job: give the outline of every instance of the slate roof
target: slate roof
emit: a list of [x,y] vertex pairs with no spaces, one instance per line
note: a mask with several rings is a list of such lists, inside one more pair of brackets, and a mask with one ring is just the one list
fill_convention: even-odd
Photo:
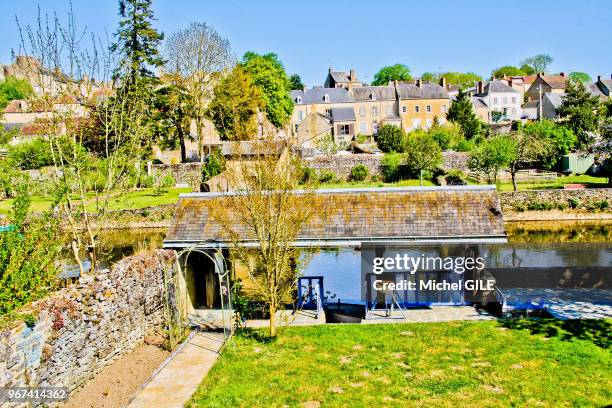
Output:
[[596,83],[585,84],[587,91],[588,91],[592,94],[590,95],[596,96],[601,98],[606,96],[598,86]]
[[354,110],[352,107],[348,107],[344,108],[333,108],[331,109],[332,119],[335,121],[340,121],[338,122],[347,121],[354,121],[356,120]]
[[472,97],[472,102],[475,108],[487,108],[487,105],[482,98],[478,97]]
[[[453,187],[413,187],[316,190],[309,204],[313,210],[311,219],[298,235],[295,246],[353,246],[363,242],[433,242],[450,241],[473,242],[505,242],[506,238],[496,186],[457,186]],[[191,246],[208,247],[227,247],[232,246],[221,225],[211,213],[220,199],[222,208],[233,208],[232,201],[238,193],[200,193],[184,194],[180,196],[175,216],[164,242],[165,248],[183,248]],[[229,214],[236,219],[236,231],[242,235],[243,243],[254,245],[253,234],[245,227],[238,214]]]
[[340,83],[346,83],[350,82],[349,74],[348,72],[340,71],[330,71],[329,74],[335,82]]
[[546,93],[542,96],[549,100],[553,107],[558,108],[563,102],[563,97],[565,97],[565,94],[555,93]]
[[496,93],[502,92],[515,93],[519,93],[515,88],[510,87],[506,81],[498,80],[494,80],[487,83],[484,87],[484,93],[486,94],[491,92]]
[[607,79],[609,80],[601,80],[598,82],[602,83],[607,89],[609,93],[610,92],[612,91],[612,79]]
[[[324,96],[329,95],[329,103],[333,103],[352,102],[352,99],[347,89],[341,88],[312,88],[305,91],[301,90],[297,90],[291,91],[291,97],[297,105],[304,105],[318,103],[324,103]],[[299,95],[302,99],[302,102],[298,104],[297,99]]]
[[395,88],[392,86],[366,86],[362,87],[352,88],[352,96],[355,101],[367,101],[374,100],[371,95],[375,95],[375,100],[395,100],[396,96],[395,92]]
[[540,76],[540,78],[554,89],[565,89],[567,80],[567,77],[559,75],[542,75],[544,76]]
[[448,99],[448,93],[447,89],[437,84],[432,84],[428,83],[422,84],[420,88],[414,84],[406,84],[397,84],[397,91],[400,99]]

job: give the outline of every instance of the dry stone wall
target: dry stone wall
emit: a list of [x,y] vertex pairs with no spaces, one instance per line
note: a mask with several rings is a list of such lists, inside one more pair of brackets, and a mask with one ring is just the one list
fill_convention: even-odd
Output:
[[[598,189],[578,189],[556,190],[540,190],[509,192],[499,192],[500,203],[504,212],[534,210],[563,209],[571,209],[591,211],[602,211],[607,212],[612,210],[612,188],[602,188]],[[608,202],[607,206],[602,202]]]
[[32,305],[33,314],[37,317],[32,327],[22,323],[15,327],[0,332],[0,387],[15,386],[66,386],[70,392],[83,384],[115,359],[133,350],[137,345],[142,344],[146,336],[159,336],[165,323],[164,295],[173,289],[165,284],[174,273],[174,251],[155,250],[149,253],[125,258],[111,268],[80,278],[78,283],[63,289]]

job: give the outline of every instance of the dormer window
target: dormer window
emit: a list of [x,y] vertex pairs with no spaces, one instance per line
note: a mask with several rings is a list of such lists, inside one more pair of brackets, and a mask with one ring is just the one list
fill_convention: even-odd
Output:
[[323,97],[323,101],[326,103],[329,103],[329,95],[327,94],[326,93]]
[[302,102],[302,97],[300,96],[299,95],[296,99],[296,103],[301,104]]
[[371,93],[370,95],[370,99],[374,101],[377,99],[376,95],[375,93]]

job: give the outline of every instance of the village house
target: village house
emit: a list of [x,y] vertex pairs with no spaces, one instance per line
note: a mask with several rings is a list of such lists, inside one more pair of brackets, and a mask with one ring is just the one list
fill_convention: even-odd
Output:
[[396,88],[398,97],[399,113],[404,130],[409,131],[417,129],[427,129],[431,127],[436,119],[441,123],[445,123],[450,101],[443,77],[440,84],[436,84],[426,83],[419,79],[415,80],[415,84],[403,83],[397,83]]
[[521,99],[520,92],[513,88],[504,80],[493,80],[488,82],[478,81],[475,92],[473,96],[481,100],[487,107],[487,123],[493,123],[503,121],[519,120],[521,117]]
[[558,75],[551,75],[537,74],[535,79],[525,94],[527,101],[539,100],[540,94],[549,93],[565,93],[567,78],[563,72]]
[[340,71],[333,71],[331,67],[330,67],[326,78],[324,84],[324,88],[340,88],[351,89],[355,87],[360,87],[365,84],[359,81],[358,82],[355,70],[352,69],[348,72]]
[[401,126],[401,119],[398,114],[398,104],[395,87],[391,86],[366,86],[352,89],[351,94],[354,101],[354,107],[357,125],[357,134],[370,136],[378,134],[378,129],[383,125],[388,124],[396,126]]
[[609,79],[602,79],[602,75],[598,75],[596,83],[590,84],[590,89],[592,89],[592,93],[598,96],[603,99],[606,99],[612,97],[612,74]]

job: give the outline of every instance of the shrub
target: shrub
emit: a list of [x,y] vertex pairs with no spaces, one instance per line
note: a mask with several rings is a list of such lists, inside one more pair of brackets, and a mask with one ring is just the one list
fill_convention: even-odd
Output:
[[368,136],[360,134],[359,133],[356,137],[357,143],[360,144],[364,144],[368,142]]
[[351,169],[350,178],[353,181],[365,181],[369,174],[369,170],[366,166],[362,164],[358,164]]
[[436,170],[442,161],[442,154],[440,148],[431,135],[423,131],[417,130],[409,134],[406,139],[405,146],[405,162],[407,167],[413,174],[421,179],[426,178],[425,171],[430,173]]
[[606,200],[605,199],[595,202],[595,208],[599,209],[599,210],[603,211],[609,208],[609,202]]
[[520,212],[524,212],[526,209],[526,205],[523,203],[517,203],[513,205],[513,207],[516,211]]
[[405,135],[403,130],[399,127],[392,125],[383,125],[378,131],[377,140],[377,144],[380,150],[386,153],[393,152],[401,152]]
[[156,196],[160,196],[163,193],[167,192],[168,188],[172,187],[175,183],[175,179],[170,173],[164,174],[158,171],[153,175],[154,183],[153,181],[154,192]]
[[529,210],[542,211],[550,210],[554,208],[554,204],[550,203],[551,202],[539,201],[533,201],[528,204],[527,207]]
[[465,174],[460,170],[453,169],[448,172],[445,177],[445,180],[448,185],[466,185],[467,183]]
[[557,206],[558,209],[563,211],[564,210],[568,208],[568,205],[565,203],[558,203]]
[[316,181],[316,173],[315,169],[310,167],[305,166],[301,168],[300,183],[303,184],[307,184]]
[[322,183],[332,183],[338,180],[338,179],[337,175],[333,172],[329,170],[322,170],[319,175],[319,181]]
[[466,138],[460,138],[454,146],[454,150],[460,152],[467,152],[471,151],[474,147],[474,143],[465,139]]
[[573,197],[568,200],[569,206],[570,208],[575,209],[579,207],[580,205],[580,200],[574,197]]
[[47,166],[52,165],[53,163],[49,142],[40,138],[38,138],[31,141],[17,144],[9,149],[9,156],[15,165],[16,166],[24,170],[37,169]]
[[402,176],[401,172],[401,168],[403,159],[403,155],[399,153],[386,153],[381,162],[381,169],[382,177],[385,182],[394,182],[400,180]]
[[217,149],[211,154],[207,157],[205,162],[202,167],[202,181],[205,182],[221,173],[225,170],[225,161],[219,149]]
[[370,181],[373,182],[379,182],[380,180],[380,176],[376,174],[374,174],[373,176],[372,174]]
[[429,133],[432,137],[438,144],[442,150],[448,150],[454,147],[459,140],[464,139],[462,134],[458,126],[449,123],[442,125],[435,125],[430,128]]

